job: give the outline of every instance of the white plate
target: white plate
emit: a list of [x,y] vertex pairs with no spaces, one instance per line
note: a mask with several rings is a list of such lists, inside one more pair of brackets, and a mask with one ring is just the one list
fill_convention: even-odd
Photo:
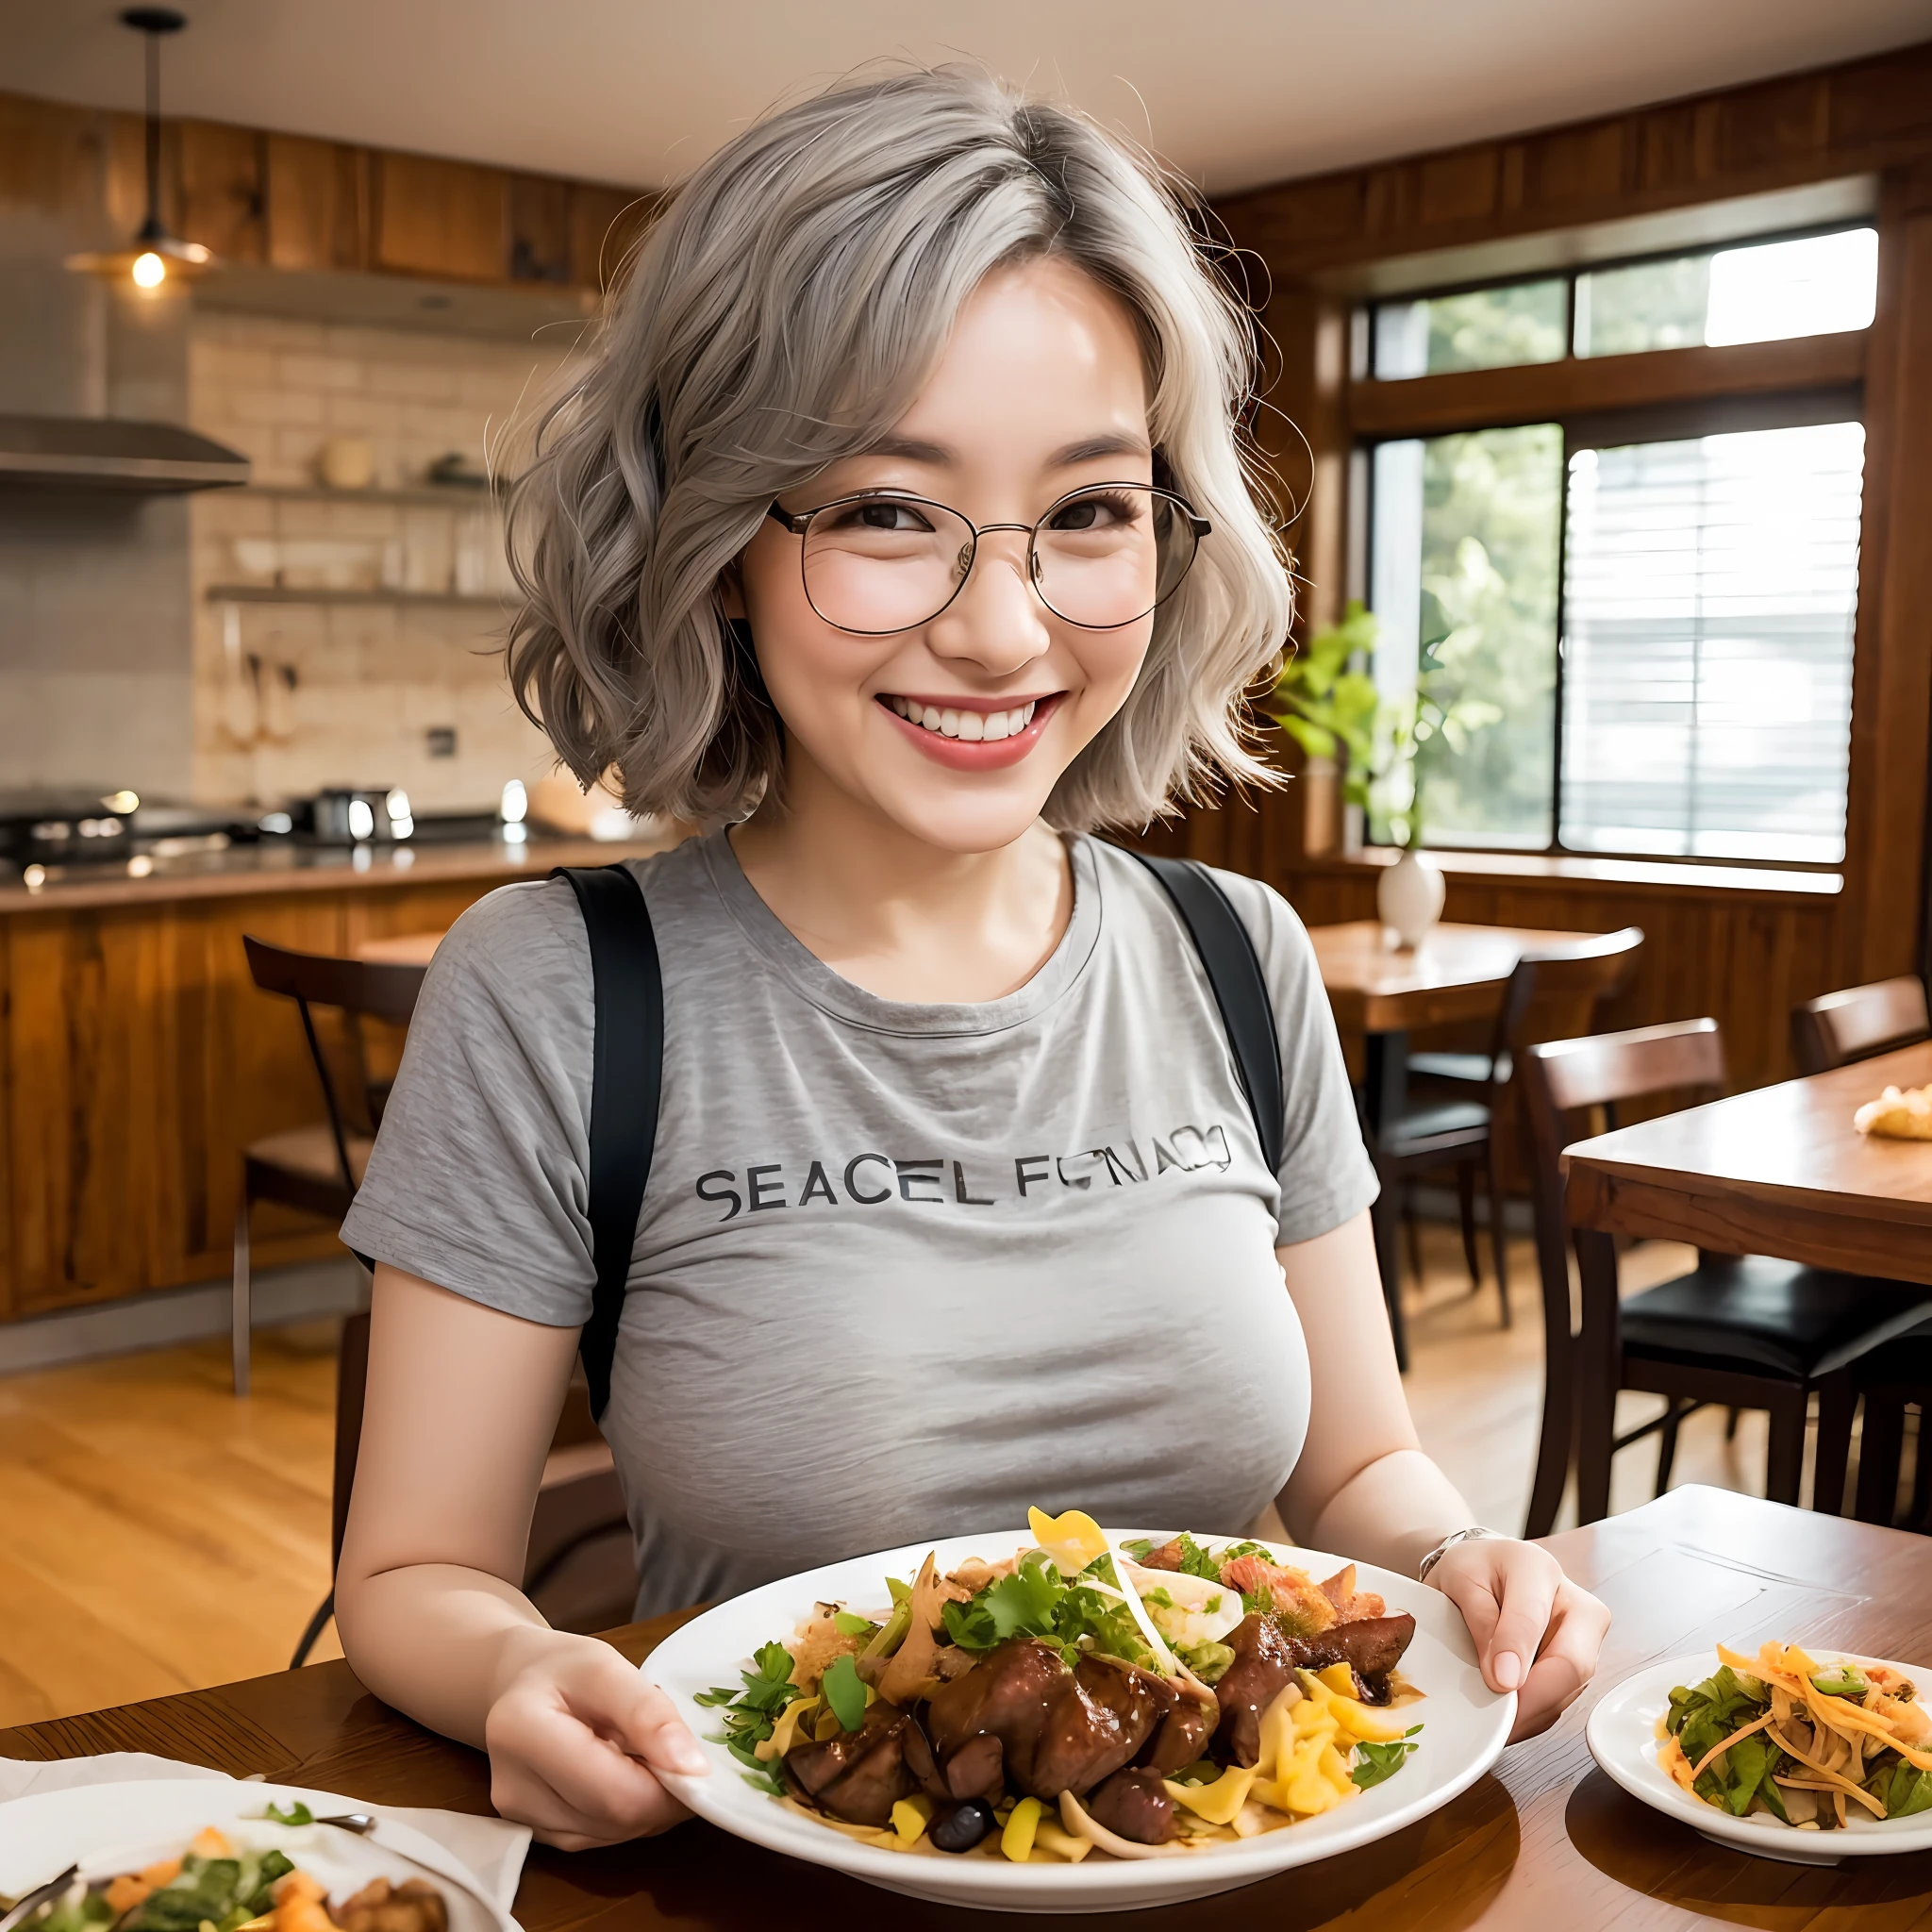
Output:
[[[747,1840],[903,1893],[944,1903],[1018,1911],[1089,1912],[1163,1905],[1219,1892],[1379,1840],[1440,1807],[1474,1783],[1499,1757],[1514,1719],[1515,1696],[1491,1692],[1482,1681],[1463,1620],[1441,1593],[1395,1574],[1357,1564],[1359,1585],[1415,1616],[1418,1630],[1400,1668],[1427,1697],[1404,1714],[1424,1725],[1416,1751],[1395,1775],[1330,1812],[1244,1840],[1213,1843],[1186,1857],[1126,1861],[1093,1854],[1077,1865],[900,1853],[856,1841],[754,1790],[722,1744],[704,1744],[713,1767],[709,1777],[664,1776],[665,1784],[699,1816]],[[718,1730],[716,1713],[693,1705],[698,1691],[736,1682],[758,1646],[789,1638],[817,1601],[883,1604],[887,1574],[911,1576],[930,1548],[944,1571],[974,1556],[997,1560],[1032,1542],[1025,1531],[997,1531],[923,1543],[820,1568],[758,1589],[714,1607],[661,1642],[643,1667],[701,1737]],[[1321,1579],[1341,1568],[1345,1559],[1278,1546],[1273,1554]]]
[[[1714,1649],[1653,1665],[1619,1683],[1595,1705],[1588,1723],[1586,1738],[1598,1764],[1620,1786],[1641,1801],[1685,1823],[1711,1841],[1748,1853],[1799,1864],[1836,1865],[1846,1857],[1907,1853],[1932,1848],[1932,1812],[1896,1820],[1876,1820],[1858,1807],[1843,1831],[1815,1832],[1786,1825],[1765,1812],[1738,1818],[1688,1793],[1661,1768],[1656,1726],[1674,1688],[1703,1682],[1719,1667]],[[1932,1671],[1831,1650],[1808,1652],[1818,1663],[1886,1664],[1924,1687],[1932,1687]]]
[[441,1874],[462,1869],[452,1854],[404,1824],[384,1818],[378,1829],[396,1850],[387,1850],[336,1826],[279,1826],[261,1816],[271,1802],[287,1810],[294,1802],[306,1803],[314,1816],[346,1813],[362,1807],[340,1795],[273,1784],[209,1779],[121,1781],[34,1793],[0,1805],[0,1894],[19,1896],[75,1861],[89,1881],[107,1878],[178,1854],[198,1831],[210,1824],[250,1850],[276,1847],[327,1887],[331,1900],[339,1903],[378,1875],[398,1883],[414,1876],[437,1884],[448,1905],[450,1932],[517,1932],[515,1922]]

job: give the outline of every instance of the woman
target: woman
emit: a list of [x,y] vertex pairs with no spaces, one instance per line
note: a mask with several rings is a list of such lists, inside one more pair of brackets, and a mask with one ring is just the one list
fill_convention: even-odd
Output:
[[[1029,1502],[1160,1527],[1238,1532],[1274,1498],[1298,1539],[1412,1573],[1422,1568],[1465,1612],[1492,1686],[1522,1690],[1519,1736],[1547,1725],[1590,1674],[1607,1617],[1540,1549],[1486,1533],[1416,1442],[1391,1354],[1367,1215],[1374,1191],[1328,1008],[1299,922],[1264,886],[1221,877],[1262,962],[1279,1038],[1286,1107],[1279,1168],[1266,1162],[1198,957],[1152,875],[1090,829],[1141,824],[1207,779],[1266,781],[1237,735],[1238,696],[1287,635],[1290,586],[1238,451],[1248,337],[1164,192],[1087,122],[945,70],[844,87],[757,124],[702,167],[652,231],[518,495],[525,604],[509,652],[517,690],[580,779],[618,768],[632,806],[729,825],[637,866],[664,965],[662,1106],[604,1420],[639,1539],[640,1615],[725,1593],[842,1555],[1023,1520]],[[593,1021],[587,935],[568,885],[512,885],[467,912],[440,950],[346,1240],[377,1261],[367,1416],[337,1596],[344,1649],[368,1686],[433,1727],[489,1747],[497,1807],[567,1847],[661,1829],[681,1815],[653,1772],[703,1768],[680,1716],[603,1644],[550,1630],[516,1589],[530,1506],[594,1281],[585,1205]]]

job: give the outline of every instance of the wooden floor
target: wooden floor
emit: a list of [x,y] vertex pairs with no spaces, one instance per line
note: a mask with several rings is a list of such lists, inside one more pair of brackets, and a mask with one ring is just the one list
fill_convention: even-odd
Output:
[[[229,1394],[225,1344],[213,1342],[0,1380],[0,1725],[27,1722],[280,1670],[327,1585],[334,1362],[332,1324],[258,1332],[253,1396],[240,1403]],[[1541,1389],[1541,1339],[1529,1242],[1518,1242],[1512,1265],[1519,1318],[1508,1332],[1498,1327],[1493,1283],[1472,1298],[1452,1229],[1424,1227],[1425,1284],[1410,1293],[1410,1397],[1424,1441],[1461,1489],[1478,1520],[1504,1530],[1520,1528],[1531,1480]],[[1730,1443],[1714,1409],[1686,1423],[1673,1479],[1762,1492],[1765,1418],[1747,1414]],[[1657,1458],[1647,1443],[1618,1457],[1612,1507],[1626,1509],[1649,1496]],[[1651,1247],[1625,1257],[1626,1288],[1679,1272],[1689,1251]],[[1625,1425],[1643,1417],[1657,1398],[1629,1398]],[[315,1656],[341,1655],[330,1628]]]

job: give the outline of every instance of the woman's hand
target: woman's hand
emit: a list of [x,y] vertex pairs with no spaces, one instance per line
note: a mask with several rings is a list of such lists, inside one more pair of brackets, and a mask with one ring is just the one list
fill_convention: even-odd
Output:
[[1446,1594],[1461,1612],[1476,1646],[1482,1675],[1493,1690],[1519,1692],[1518,1710],[1510,1743],[1548,1729],[1591,1677],[1610,1619],[1605,1605],[1567,1578],[1554,1557],[1534,1543],[1503,1538],[1474,1538],[1451,1546],[1430,1571],[1427,1581]]
[[690,1815],[658,1781],[658,1771],[701,1775],[709,1770],[705,1756],[666,1695],[608,1644],[592,1639],[536,1628],[516,1632],[485,1720],[485,1738],[491,1769],[491,1801],[502,1817],[531,1824],[539,1840],[569,1851],[659,1833]]

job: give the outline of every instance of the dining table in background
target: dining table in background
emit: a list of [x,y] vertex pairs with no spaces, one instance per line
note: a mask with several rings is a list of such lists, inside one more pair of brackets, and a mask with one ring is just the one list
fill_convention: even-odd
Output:
[[1932,1142],[1861,1135],[1853,1123],[1857,1108],[1890,1086],[1907,1089],[1932,1084],[1932,1041],[1854,1064],[1690,1108],[1574,1143],[1565,1151],[1565,1213],[1576,1244],[1583,1310],[1574,1359],[1579,1423],[1578,1508],[1587,1523],[1606,1514],[1616,1382],[1617,1238],[1678,1241],[1716,1254],[1763,1255],[1821,1267],[1932,1286]]
[[[1633,1932],[1720,1920],[1783,1932],[1857,1926],[1883,1932],[1932,1927],[1932,1853],[1850,1860],[1839,1868],[1799,1867],[1720,1847],[1626,1794],[1592,1764],[1583,1733],[1594,1697],[1639,1668],[1725,1642],[1750,1653],[1770,1637],[1914,1663],[1932,1662],[1932,1539],[1690,1486],[1626,1514],[1544,1540],[1572,1575],[1608,1604],[1614,1617],[1596,1681],[1549,1732],[1507,1750],[1497,1766],[1435,1814],[1370,1845],[1224,1893],[1157,1911],[1092,1915],[1083,1924],[1223,1932],[1231,1924],[1263,1924],[1277,1932],[1436,1932],[1469,1926]],[[374,1803],[490,1811],[487,1760],[405,1720],[362,1689],[345,1663],[333,1661],[232,1685],[0,1732],[0,1754],[41,1761],[121,1750],[142,1751]],[[691,1822],[659,1838],[577,1855],[533,1848],[514,1908],[525,1932],[762,1932],[774,1925],[829,1932],[889,1923],[899,1932],[956,1932],[1018,1923],[890,1894]],[[681,1613],[611,1632],[609,1641],[635,1662],[693,1612]]]
[[[1438,924],[1414,949],[1400,949],[1380,921],[1357,921],[1307,928],[1340,1033],[1364,1040],[1366,1069],[1361,1090],[1362,1114],[1372,1155],[1376,1153],[1385,1127],[1401,1120],[1407,1105],[1409,1034],[1419,1028],[1494,1018],[1510,974],[1523,955],[1574,942],[1581,935],[1568,931],[1450,923]],[[1385,1173],[1373,1218],[1376,1250],[1399,1365],[1407,1367],[1406,1326],[1401,1307],[1398,1243],[1402,1190]]]
[[366,962],[428,966],[446,932],[446,928],[366,941],[355,946],[352,957]]

